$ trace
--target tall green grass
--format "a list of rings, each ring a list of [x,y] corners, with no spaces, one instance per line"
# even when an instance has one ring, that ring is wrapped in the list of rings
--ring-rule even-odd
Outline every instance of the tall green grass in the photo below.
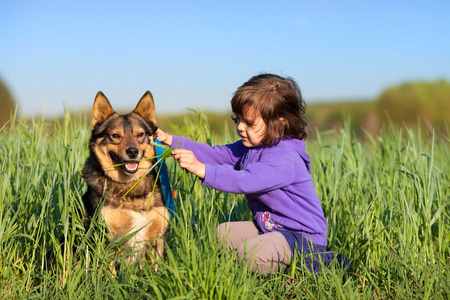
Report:
[[[163,260],[158,262],[158,272],[147,262],[127,264],[126,256],[132,254],[116,251],[124,239],[106,244],[107,230],[98,216],[87,229],[77,209],[81,204],[81,196],[86,189],[80,173],[88,153],[87,146],[90,133],[89,120],[75,119],[67,114],[64,120],[47,123],[43,120],[24,121],[13,118],[8,129],[2,128],[0,137],[0,298],[47,298],[218,299],[351,298],[448,298],[450,294],[449,264],[450,260],[450,233],[449,229],[450,201],[450,136],[414,131],[387,124],[378,137],[367,134],[367,142],[357,140],[347,124],[338,132],[316,132],[317,139],[308,141],[307,149],[312,159],[312,175],[329,224],[329,249],[341,253],[351,259],[353,265],[349,271],[326,266],[319,276],[303,273],[295,268],[267,277],[259,277],[237,263],[235,254],[224,252],[214,240],[214,229],[222,221],[249,220],[250,214],[243,196],[224,193],[200,186],[197,179],[181,170],[170,158],[168,162],[171,182],[176,191],[177,218],[170,221],[170,230],[166,239],[167,250]],[[182,126],[163,128],[169,132],[188,136],[195,140],[212,144],[232,142],[237,136],[216,136],[210,129],[204,115],[199,113]],[[122,262],[116,273],[111,273],[111,260]]]

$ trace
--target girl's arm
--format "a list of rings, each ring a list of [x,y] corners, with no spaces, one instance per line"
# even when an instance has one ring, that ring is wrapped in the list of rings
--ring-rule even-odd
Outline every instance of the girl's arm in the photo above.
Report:
[[[228,165],[234,167],[239,159],[247,149],[243,145],[241,140],[238,141],[232,144],[211,146],[205,143],[195,142],[186,137],[176,136],[172,136],[172,141],[171,148],[178,148],[178,143],[180,143],[180,148],[189,150],[193,152],[193,153],[200,162],[207,164]]]
[[[165,145],[174,148],[178,148],[178,143],[180,143],[180,148],[184,149],[191,150],[198,159],[199,160],[204,163],[219,164],[225,164],[234,165],[246,150],[241,141],[236,142],[236,143],[223,146],[217,145],[213,147],[205,143],[195,142],[186,137],[174,136],[166,133],[158,128],[156,132],[156,138]]]
[[[208,186],[222,191],[240,194],[250,194],[265,193],[275,189],[283,188],[289,186],[297,180],[309,180],[309,176],[305,176],[303,179],[295,178],[295,174],[301,169],[306,169],[305,165],[297,153],[293,153],[286,149],[286,151],[280,151],[280,149],[268,148],[264,152],[258,161],[250,163],[246,166],[244,170],[236,170],[227,166],[219,165],[206,164],[205,178],[201,181],[202,185]]]

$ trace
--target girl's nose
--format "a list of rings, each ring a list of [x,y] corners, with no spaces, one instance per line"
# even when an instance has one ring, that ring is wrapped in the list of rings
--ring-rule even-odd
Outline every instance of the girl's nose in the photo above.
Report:
[[[238,120],[236,124],[236,129],[239,131],[241,131],[245,129],[245,125],[244,122],[243,122],[239,120]]]

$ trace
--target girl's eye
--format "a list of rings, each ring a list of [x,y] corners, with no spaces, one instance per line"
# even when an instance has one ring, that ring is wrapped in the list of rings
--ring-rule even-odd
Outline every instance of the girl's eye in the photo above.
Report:
[[[234,115],[232,115],[231,118],[236,125],[239,121],[240,121],[238,117]]]

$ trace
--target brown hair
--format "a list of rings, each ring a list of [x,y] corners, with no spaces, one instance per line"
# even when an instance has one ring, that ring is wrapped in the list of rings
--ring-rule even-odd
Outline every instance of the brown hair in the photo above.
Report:
[[[304,140],[309,136],[306,131],[307,121],[305,114],[306,110],[306,105],[302,98],[300,88],[293,79],[288,77],[284,78],[274,74],[260,74],[251,78],[235,91],[231,101],[231,105],[233,113],[242,116],[246,109],[251,107],[260,113],[263,120],[266,125],[266,130],[262,142],[265,145],[272,146],[277,144],[282,138],[289,137]]]

